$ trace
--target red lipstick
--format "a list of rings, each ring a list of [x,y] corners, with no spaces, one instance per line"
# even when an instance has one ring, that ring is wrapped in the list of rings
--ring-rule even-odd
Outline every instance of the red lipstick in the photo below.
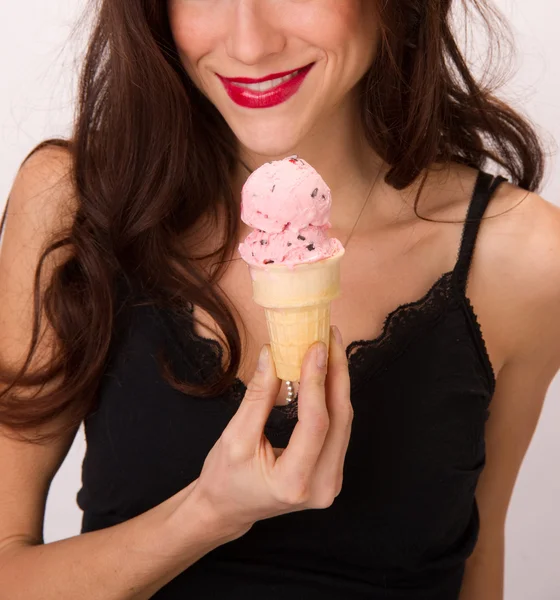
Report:
[[[246,78],[228,78],[218,75],[229,97],[237,104],[245,108],[269,108],[285,102],[297,92],[315,63],[311,63],[305,67],[281,73],[272,74],[258,79]],[[272,87],[266,83],[284,79]],[[245,87],[251,84],[251,88]]]

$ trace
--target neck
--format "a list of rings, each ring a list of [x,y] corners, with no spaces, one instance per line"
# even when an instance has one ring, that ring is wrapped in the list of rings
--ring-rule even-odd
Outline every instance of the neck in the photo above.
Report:
[[[266,162],[280,159],[296,154],[313,166],[323,178],[331,190],[333,200],[330,219],[334,229],[344,231],[352,228],[374,181],[380,184],[383,178],[381,173],[382,165],[381,161],[369,146],[363,134],[363,128],[355,106],[339,107],[327,116],[296,146],[281,156],[265,156],[254,153],[245,148],[241,148],[241,160],[250,168],[254,170]],[[236,191],[240,191],[243,184],[248,176],[247,170],[241,164],[236,179]]]

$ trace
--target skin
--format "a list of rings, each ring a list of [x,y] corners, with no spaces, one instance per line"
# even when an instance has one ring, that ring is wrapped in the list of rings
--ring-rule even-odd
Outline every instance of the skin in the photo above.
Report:
[[[213,0],[172,0],[168,2],[172,32],[186,69],[197,86],[215,104],[239,140],[242,158],[254,169],[267,161],[298,153],[322,173],[333,192],[332,235],[346,242],[372,181],[376,182],[348,246],[342,278],[343,297],[333,305],[333,322],[337,324],[345,341],[377,337],[385,316],[394,306],[420,298],[442,273],[453,268],[476,172],[459,164],[441,165],[431,170],[419,207],[421,215],[437,220],[457,220],[457,224],[431,223],[419,220],[411,210],[417,184],[399,193],[382,182],[385,167],[365,143],[359,124],[355,86],[372,62],[379,28],[369,2],[355,0]],[[467,293],[477,314],[497,381],[486,432],[487,464],[476,491],[481,520],[480,540],[467,566],[460,600],[497,600],[503,598],[504,528],[510,498],[519,469],[537,423],[548,386],[560,367],[560,210],[538,196],[505,183],[493,198],[484,220],[479,233]],[[215,73],[230,77],[258,77],[297,68],[314,60],[318,62],[295,97],[278,107],[257,110],[238,107],[230,100]],[[239,326],[247,331],[240,377],[248,381],[257,363],[258,351],[268,338],[264,317],[252,308],[250,281],[241,260],[233,260],[221,284],[239,312]],[[215,337],[215,325],[201,312],[203,335]],[[247,174],[241,167],[235,183],[239,192]],[[363,277],[363,264],[370,265],[367,279]],[[241,225],[241,239],[250,231]]]

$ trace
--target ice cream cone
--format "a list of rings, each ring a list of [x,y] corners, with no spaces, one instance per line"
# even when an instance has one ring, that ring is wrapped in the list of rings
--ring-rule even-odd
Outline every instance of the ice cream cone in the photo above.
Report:
[[[281,379],[287,381],[299,381],[302,362],[307,349],[316,341],[323,341],[329,349],[330,317],[331,303],[340,293],[340,261],[345,252],[342,248],[336,255],[316,262],[300,264],[292,267],[280,264],[260,265],[249,265],[253,286],[253,298],[256,303],[264,308],[268,327],[272,353],[277,375]]]

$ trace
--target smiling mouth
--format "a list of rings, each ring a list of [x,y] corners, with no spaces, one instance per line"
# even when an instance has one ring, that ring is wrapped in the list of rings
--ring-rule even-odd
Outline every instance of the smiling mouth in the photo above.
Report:
[[[228,78],[218,75],[230,99],[237,104],[245,108],[269,108],[283,103],[296,94],[315,63],[311,63],[301,68],[287,72],[273,74],[259,79],[243,78]]]
[[[287,75],[280,77],[268,80],[252,83],[244,83],[234,80],[230,80],[230,83],[235,86],[257,92],[267,92],[295,78],[303,72],[308,67],[303,67]]]

